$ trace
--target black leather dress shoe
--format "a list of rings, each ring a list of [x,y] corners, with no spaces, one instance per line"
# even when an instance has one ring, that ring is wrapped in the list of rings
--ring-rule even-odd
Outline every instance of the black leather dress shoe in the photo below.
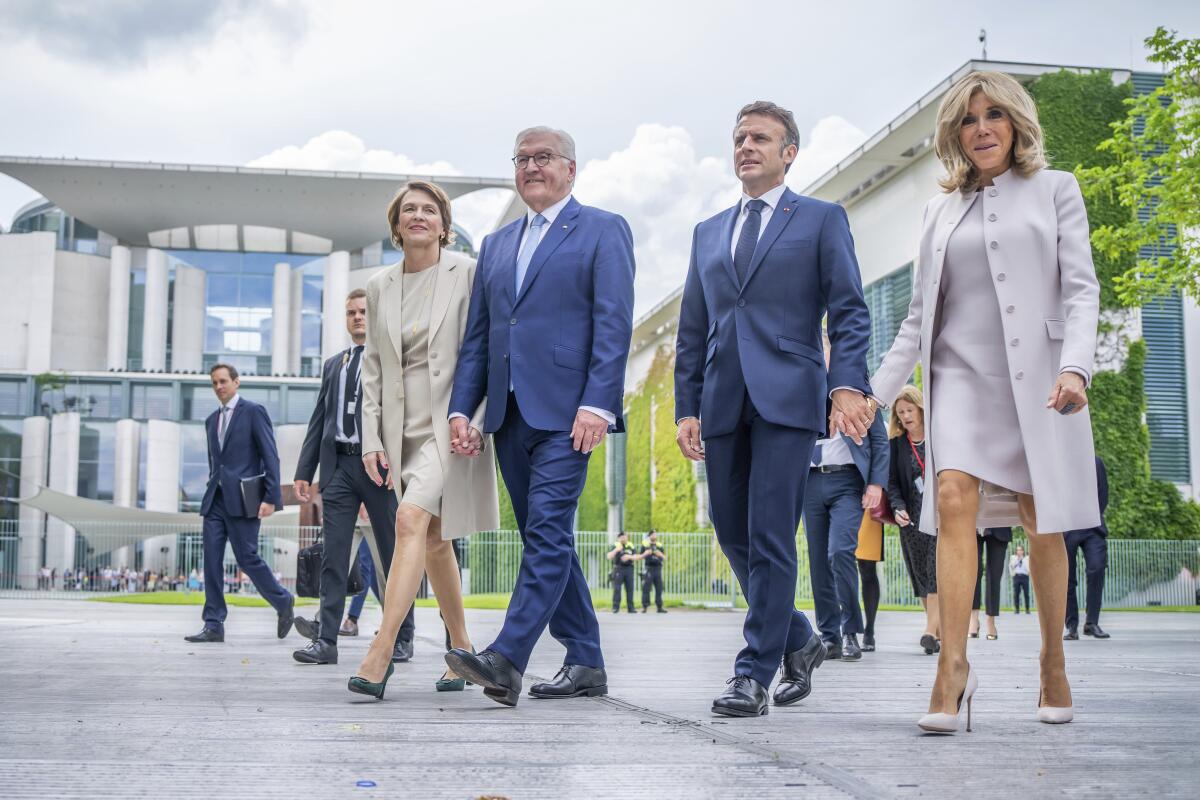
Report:
[[[1071,641],[1078,640],[1079,636],[1077,628],[1073,627],[1068,628],[1066,633],[1063,637],[1064,641]]]
[[[413,657],[414,651],[414,645],[412,640],[408,639],[397,638],[391,659],[392,663],[402,663],[407,662]]]
[[[842,656],[842,648],[840,642],[823,640],[823,645],[826,650],[826,660],[839,660]]]
[[[214,629],[205,627],[199,634],[186,636],[185,641],[193,643],[207,643],[211,642],[218,643],[224,641],[223,630]]]
[[[338,664],[338,654],[336,645],[317,639],[311,641],[302,649],[293,652],[293,657],[297,662],[305,664]]]
[[[1110,635],[1102,630],[1098,624],[1085,624],[1083,634],[1099,639],[1106,639],[1110,638]]]
[[[874,636],[871,634],[864,634],[863,643],[861,648],[863,652],[874,652],[876,648]]]
[[[856,661],[862,659],[862,652],[858,642],[856,634],[847,634],[843,639],[841,649],[841,660],[846,661]]]
[[[315,640],[319,639],[320,628],[318,620],[310,620],[297,615],[294,619],[294,626],[297,632],[303,637],[310,640]]]
[[[548,682],[534,684],[528,693],[531,697],[547,699],[602,696],[607,695],[607,678],[604,668],[593,668],[580,665],[563,665],[554,679]]]
[[[811,673],[826,659],[826,648],[819,636],[813,635],[803,648],[786,654],[783,658],[781,679],[774,692],[773,699],[776,706],[784,706],[799,702],[811,693]]]
[[[295,619],[294,610],[295,598],[290,596],[288,608],[282,613],[278,614],[277,637],[281,639],[285,638],[291,630]]]
[[[726,690],[713,701],[711,713],[734,717],[756,717],[766,715],[769,709],[767,691],[764,686],[749,676],[736,675],[728,681]]]
[[[503,705],[516,706],[522,685],[522,673],[518,671],[506,657],[494,651],[485,650],[477,654],[460,648],[454,648],[445,654],[445,660],[450,669],[467,680],[483,687],[483,693],[491,699]]]

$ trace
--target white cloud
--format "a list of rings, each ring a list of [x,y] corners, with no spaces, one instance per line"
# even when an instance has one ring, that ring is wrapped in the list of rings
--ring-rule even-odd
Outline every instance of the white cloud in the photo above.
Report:
[[[463,173],[446,160],[421,163],[403,154],[383,149],[368,149],[362,138],[343,130],[331,130],[313,137],[301,146],[288,145],[247,163],[252,167],[394,173],[401,175],[454,176]],[[467,194],[452,201],[455,223],[467,230],[477,248],[483,236],[490,232],[509,201],[512,192],[502,189],[486,189]]]
[[[622,214],[632,227],[637,255],[636,314],[642,314],[683,283],[687,269],[693,229],[697,223],[734,204],[741,188],[732,171],[732,152],[717,157],[697,155],[690,132],[682,128],[645,123],[637,128],[629,146],[603,159],[590,160],[580,168],[575,192],[581,202]],[[846,120],[832,115],[816,122],[788,175],[788,184],[795,189],[803,189],[864,140],[865,134]]]

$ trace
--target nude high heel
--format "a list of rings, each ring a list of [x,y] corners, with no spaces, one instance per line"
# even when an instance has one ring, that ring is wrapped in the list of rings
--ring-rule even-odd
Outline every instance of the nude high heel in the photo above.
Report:
[[[968,665],[968,674],[965,689],[959,699],[958,708],[956,714],[940,713],[932,713],[924,715],[917,724],[925,732],[940,734],[953,734],[958,732],[959,724],[959,719],[965,707],[966,711],[966,731],[971,733],[971,707],[973,695],[978,687],[978,681],[972,668]]]
[[[1061,707],[1054,707],[1042,705],[1044,690],[1039,691],[1039,698],[1037,710],[1037,718],[1039,722],[1050,724],[1061,724],[1070,723],[1073,719],[1073,706]]]

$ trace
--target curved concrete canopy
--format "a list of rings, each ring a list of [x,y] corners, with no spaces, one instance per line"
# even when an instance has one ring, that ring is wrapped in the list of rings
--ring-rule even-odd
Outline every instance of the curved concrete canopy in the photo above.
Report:
[[[231,224],[284,229],[329,239],[334,250],[355,250],[388,237],[383,211],[399,186],[409,179],[433,180],[445,189],[451,199],[485,188],[515,189],[511,179],[296,170],[0,156],[0,171],[26,184],[69,214],[117,238],[123,245],[148,246],[150,232],[193,226]],[[511,203],[505,217],[516,218]]]

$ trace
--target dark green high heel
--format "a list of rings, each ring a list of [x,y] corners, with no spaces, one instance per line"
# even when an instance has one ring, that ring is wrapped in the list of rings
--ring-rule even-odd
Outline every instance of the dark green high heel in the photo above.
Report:
[[[465,679],[461,677],[449,678],[449,670],[441,678],[436,681],[435,688],[437,692],[453,692],[464,691],[466,683]]]
[[[348,681],[348,690],[355,693],[371,696],[382,701],[387,683],[394,671],[393,663],[389,662],[385,675],[382,681],[378,683],[373,683],[357,675],[352,677]]]

